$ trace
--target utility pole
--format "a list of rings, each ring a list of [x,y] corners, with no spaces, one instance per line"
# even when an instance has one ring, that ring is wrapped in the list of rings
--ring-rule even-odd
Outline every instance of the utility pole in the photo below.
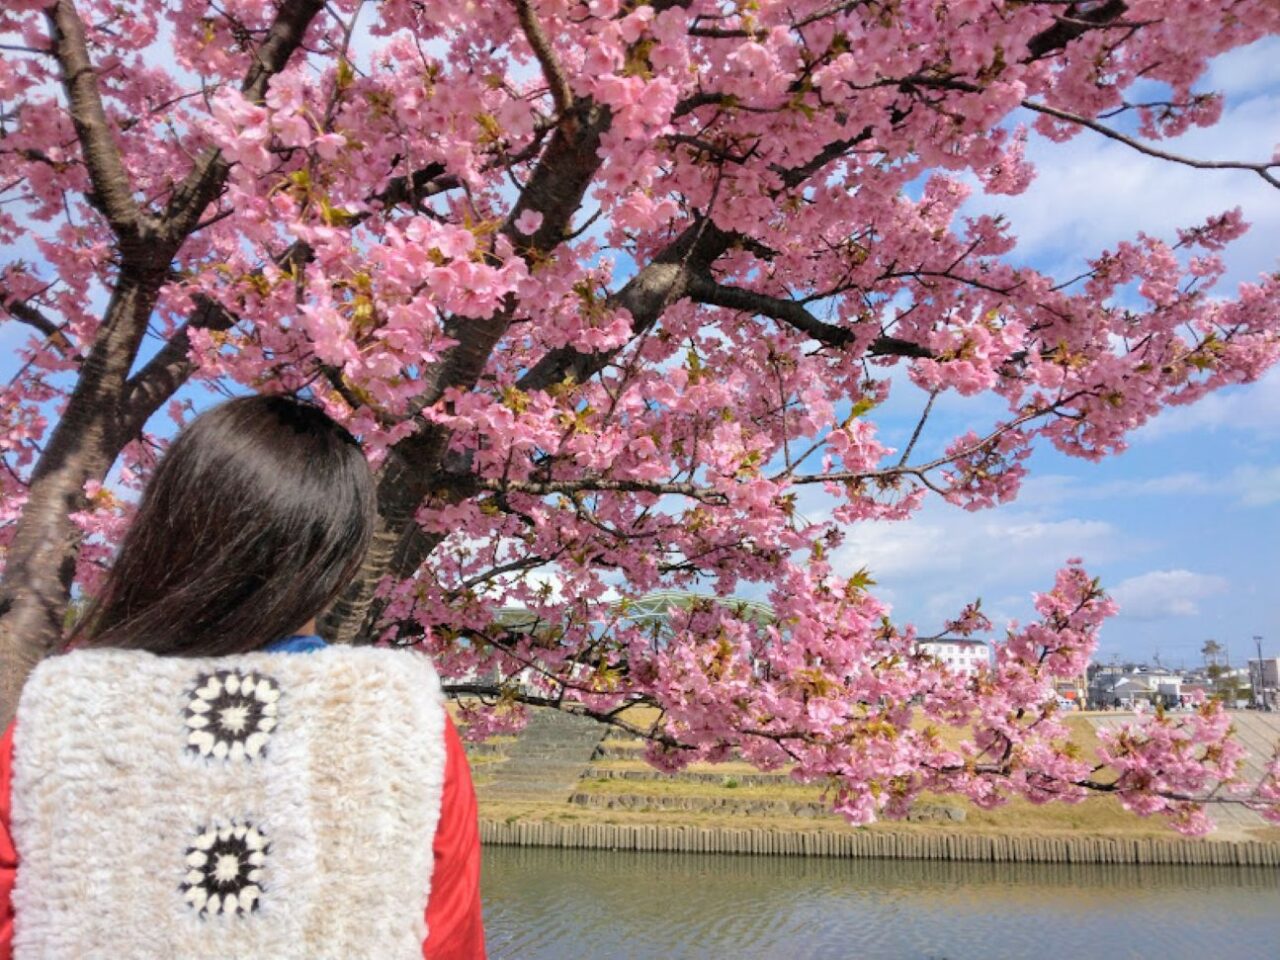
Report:
[[[1256,666],[1256,683],[1254,683],[1255,669],[1250,669],[1250,676],[1251,684],[1254,688],[1254,706],[1265,710],[1268,705],[1267,701],[1264,668],[1261,643],[1263,637],[1255,635],[1251,638],[1255,641],[1257,655]]]

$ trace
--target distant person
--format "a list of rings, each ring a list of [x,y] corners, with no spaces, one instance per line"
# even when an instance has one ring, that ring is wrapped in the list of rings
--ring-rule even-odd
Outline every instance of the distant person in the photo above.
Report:
[[[72,651],[43,661],[26,684],[15,721],[0,741],[0,960],[315,958],[482,960],[485,954],[479,893],[480,856],[475,798],[467,763],[429,659],[415,652],[327,645],[315,632],[315,620],[353,579],[370,542],[375,516],[374,485],[365,459],[353,437],[316,407],[285,396],[235,398],[199,416],[177,437],[150,480],[106,583],[72,635]]]

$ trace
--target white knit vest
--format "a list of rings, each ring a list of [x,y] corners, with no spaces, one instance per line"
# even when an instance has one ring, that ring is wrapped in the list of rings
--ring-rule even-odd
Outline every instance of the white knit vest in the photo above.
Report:
[[[15,960],[306,958],[420,958],[445,766],[444,711],[438,678],[426,657],[407,652],[334,646],[308,653],[260,653],[221,659],[164,658],[141,652],[98,650],[71,653],[42,662],[26,685],[18,711],[13,760],[12,832],[20,858],[15,891]]]

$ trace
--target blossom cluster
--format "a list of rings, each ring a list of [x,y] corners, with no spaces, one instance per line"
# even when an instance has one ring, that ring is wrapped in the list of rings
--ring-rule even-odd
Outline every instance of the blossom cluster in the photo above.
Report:
[[[1274,0],[1082,4],[915,0],[881,3],[564,0],[459,4],[433,0],[315,3],[297,52],[256,96],[244,82],[278,17],[299,15],[300,1],[76,0],[107,121],[134,199],[161,217],[194,166],[216,156],[227,173],[176,254],[148,316],[152,336],[184,344],[187,390],[169,413],[180,424],[206,390],[306,391],[359,436],[375,466],[426,448],[432,459],[403,465],[424,493],[401,537],[417,538],[424,564],[381,572],[374,636],[426,647],[449,677],[498,677],[497,706],[471,716],[474,736],[520,724],[519,699],[553,701],[617,720],[628,703],[656,707],[649,759],[667,768],[734,755],[829,787],[833,805],[854,822],[901,815],[922,792],[956,792],[990,806],[1013,796],[1073,801],[1098,788],[1193,833],[1207,826],[1197,799],[1234,778],[1239,759],[1222,713],[1209,705],[1191,719],[1159,717],[1103,741],[1108,780],[1079,752],[1055,707],[1054,682],[1081,673],[1112,604],[1075,562],[1037,602],[1038,622],[1009,628],[988,671],[963,682],[920,650],[914,627],[890,624],[867,572],[833,569],[830,559],[853,523],[909,519],[929,495],[975,510],[1015,498],[1035,444],[1093,460],[1123,450],[1130,434],[1162,409],[1259,376],[1280,357],[1280,278],[1220,290],[1226,249],[1248,226],[1236,209],[1162,238],[1143,232],[1090,256],[1083,277],[1058,277],[1022,264],[1007,220],[964,213],[971,193],[1021,194],[1037,176],[1025,150],[1031,136],[1062,141],[1128,111],[1151,142],[1218,121],[1221,98],[1197,87],[1212,57],[1280,31]],[[63,91],[42,0],[17,0],[0,12],[0,31],[18,51],[1,59],[0,300],[6,324],[53,317],[25,342],[21,372],[0,393],[0,545],[20,522],[44,446],[103,329],[102,309],[128,277]],[[124,439],[116,472],[84,477],[77,584],[91,594],[161,441],[156,424]],[[875,411],[893,390],[999,396],[1007,415],[922,451],[893,451],[876,432]],[[646,621],[628,607],[657,589],[707,594]],[[985,636],[993,627],[974,605],[954,617],[953,631]],[[734,607],[741,593],[768,595],[770,619]],[[1249,802],[1277,809],[1276,770]],[[805,516],[818,491],[831,505],[820,520]],[[1139,80],[1160,102],[1130,102]]]

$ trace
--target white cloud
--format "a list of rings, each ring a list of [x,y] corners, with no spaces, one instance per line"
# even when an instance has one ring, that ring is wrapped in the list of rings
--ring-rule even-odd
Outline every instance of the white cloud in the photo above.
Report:
[[[1104,501],[1129,497],[1142,497],[1219,493],[1221,488],[1202,473],[1183,471],[1150,477],[1124,478],[1093,483],[1084,478],[1059,474],[1032,475],[1024,484],[1018,502],[1025,506],[1039,506],[1082,501]]]
[[[1137,620],[1154,620],[1172,617],[1189,617],[1199,614],[1198,602],[1227,590],[1229,582],[1220,576],[1197,573],[1183,569],[1162,571],[1153,571],[1123,580],[1109,592],[1119,605],[1121,617]]]
[[[1248,465],[1238,468],[1232,475],[1233,486],[1242,505],[1256,507],[1265,506],[1280,502],[1280,466],[1261,467]]]
[[[1121,493],[1131,495],[1171,495],[1191,493],[1202,493],[1211,489],[1211,484],[1202,474],[1191,472],[1179,472],[1148,478],[1116,481],[1101,488],[1104,496],[1113,496]]]
[[[1092,501],[1169,496],[1188,498],[1196,496],[1229,497],[1240,507],[1263,507],[1280,501],[1280,465],[1244,464],[1221,476],[1211,477],[1203,473],[1185,471],[1144,478],[1125,478],[1092,483],[1080,477],[1057,474],[1036,475],[1025,481],[1018,503],[1025,507],[1043,507]]]
[[[1253,384],[1225,388],[1209,395],[1191,405],[1167,408],[1158,416],[1134,434],[1135,442],[1158,439],[1177,434],[1220,430],[1235,430],[1257,435],[1280,436],[1280,367],[1274,367]]]
[[[916,621],[922,629],[934,629],[976,597],[987,597],[984,608],[998,626],[1012,617],[1029,615],[1031,592],[1051,588],[1055,571],[1071,556],[1083,556],[1089,565],[1099,565],[1146,548],[1138,538],[1122,538],[1110,523],[1084,518],[1051,519],[1011,506],[973,514],[940,502],[929,502],[914,519],[903,523],[863,523],[855,525],[831,559],[836,572],[847,574],[865,565],[879,585],[872,591],[883,600],[892,600],[896,619]]]
[[[1280,87],[1280,38],[1271,37],[1235,51],[1227,56],[1216,58],[1211,64],[1205,88],[1225,91],[1230,95],[1243,95],[1259,91],[1272,90]]]
[[[1037,177],[1025,193],[1015,197],[988,196],[976,191],[965,212],[1005,214],[1019,243],[1013,256],[1064,277],[1080,269],[1086,259],[1140,231],[1172,239],[1177,228],[1195,224],[1239,205],[1252,226],[1247,235],[1229,247],[1224,255],[1229,275],[1218,289],[1228,293],[1236,283],[1275,269],[1278,256],[1272,239],[1280,232],[1280,194],[1249,170],[1202,170],[1139,154],[1130,147],[1086,130],[1063,145],[1033,135],[1026,154],[1036,167]],[[1227,106],[1219,123],[1156,144],[1163,150],[1197,159],[1262,161],[1275,150],[1275,117],[1280,111],[1280,98],[1273,85],[1264,89],[1248,81],[1254,58],[1276,60],[1275,44],[1268,51],[1247,50],[1224,58],[1207,89],[1225,89]]]

